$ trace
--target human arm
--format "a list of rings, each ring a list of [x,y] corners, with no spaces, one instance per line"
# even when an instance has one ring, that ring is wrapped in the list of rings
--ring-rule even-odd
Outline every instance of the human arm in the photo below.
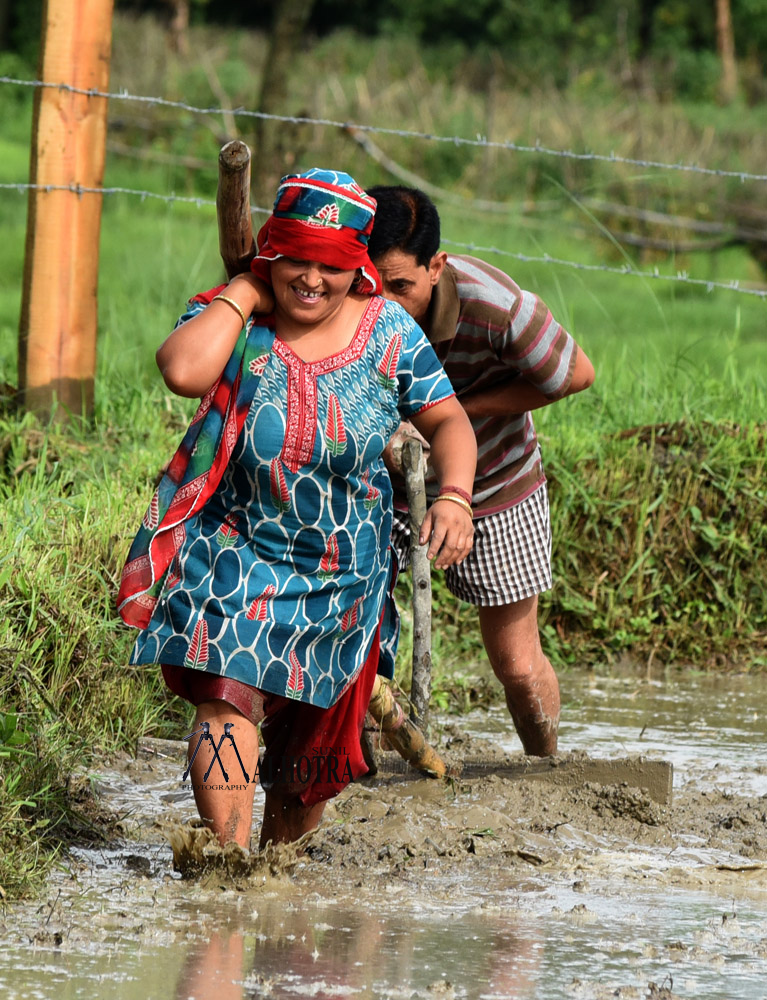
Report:
[[[194,398],[203,396],[214,383],[226,365],[243,327],[239,312],[228,302],[214,299],[198,314],[175,328],[156,352],[157,365],[168,388],[179,396]],[[273,306],[273,297],[270,287],[251,273],[235,276],[220,293],[237,304],[246,318],[253,312],[269,312]]]
[[[541,408],[555,402],[518,372],[488,387],[461,394],[458,398],[469,419],[480,419],[497,416],[511,416]],[[576,352],[575,363],[571,379],[566,389],[558,399],[580,392],[592,385],[595,375],[593,365],[583,350],[579,346]],[[419,436],[411,423],[403,422],[387,444],[383,456],[391,475],[401,474],[400,453],[402,442],[406,437]],[[421,440],[428,452],[428,442]]]
[[[417,431],[430,443],[430,463],[441,485],[457,487],[471,496],[476,468],[477,445],[473,430],[464,410],[455,397],[450,397],[410,418]],[[420,529],[419,543],[424,544],[429,540],[428,559],[435,559],[434,565],[440,569],[462,562],[471,549],[474,531],[470,512],[454,500],[436,499],[428,510]]]
[[[479,419],[496,416],[510,416],[542,408],[566,396],[580,392],[592,385],[595,375],[591,361],[580,347],[576,347],[575,362],[571,378],[565,390],[555,400],[548,396],[521,374],[516,374],[489,387],[460,395],[460,402],[470,419]]]

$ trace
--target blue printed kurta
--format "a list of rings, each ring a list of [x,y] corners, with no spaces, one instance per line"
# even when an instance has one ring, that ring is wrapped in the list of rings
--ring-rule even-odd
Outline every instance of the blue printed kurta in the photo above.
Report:
[[[260,377],[245,423],[220,484],[201,511],[184,524],[185,537],[169,569],[149,625],[139,634],[130,662],[176,664],[231,677],[266,691],[329,708],[358,675],[381,618],[390,578],[391,483],[380,455],[399,423],[454,393],[422,331],[399,305],[372,297],[349,348],[317,362],[304,362],[268,328],[262,338],[272,349],[250,363],[250,373]]]

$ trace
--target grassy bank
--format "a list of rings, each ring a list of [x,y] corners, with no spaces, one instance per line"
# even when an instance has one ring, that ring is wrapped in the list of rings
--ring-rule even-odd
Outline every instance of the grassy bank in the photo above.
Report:
[[[691,665],[699,669],[763,669],[767,662],[764,453],[767,355],[763,302],[731,293],[525,262],[477,251],[540,293],[593,359],[598,374],[594,388],[536,415],[551,492],[556,586],[542,601],[543,640],[557,668],[607,670],[615,659],[629,656],[651,672]],[[25,218],[24,198],[7,190],[0,195],[0,267],[8,278],[0,292],[0,507],[0,886],[15,895],[41,877],[56,845],[93,826],[85,790],[68,782],[74,766],[131,746],[141,732],[176,738],[186,731],[187,709],[168,695],[153,672],[126,667],[133,635],[118,625],[114,605],[118,574],[159,469],[175,448],[194,405],[164,391],[152,355],[190,293],[216,283],[221,275],[214,208],[117,195],[105,197],[99,282],[100,331],[96,415],[88,426],[48,427],[15,409],[13,396]],[[341,38],[303,56],[292,85],[312,114],[448,134],[471,134],[491,111],[497,132],[520,141],[632,151],[663,160],[689,160],[713,153],[701,138],[721,121],[721,109],[633,104],[621,114],[619,95],[574,89],[569,95],[516,94],[493,98],[454,71],[442,73],[411,50]],[[624,258],[563,191],[620,182],[636,192],[652,180],[533,158],[501,159],[500,155],[391,138],[386,151],[424,176],[470,199],[476,193],[511,199],[508,212],[486,214],[450,203],[442,206],[445,240],[606,265]],[[107,185],[212,198],[221,129],[186,115],[141,106],[141,118],[115,101],[112,133],[141,152],[177,158],[163,165],[110,152]],[[211,47],[213,67],[162,59],[162,45],[144,21],[130,35],[118,19],[112,88],[174,96],[205,106],[212,104],[211,71],[234,105],[252,103],[264,41],[240,31]],[[459,707],[471,701],[472,678],[483,658],[473,610],[454,601],[435,576],[434,651],[437,702]],[[343,133],[317,128],[295,134],[302,161],[348,168],[364,185],[392,180]],[[0,89],[5,134],[0,143],[0,182],[13,183],[26,179],[31,101]],[[704,257],[634,261],[671,274],[682,268],[708,280],[760,281],[759,269],[742,246]],[[743,169],[761,170],[759,111],[730,121],[730,151]],[[710,179],[681,184],[674,177],[661,192],[666,206],[710,195]],[[544,194],[551,204],[538,214],[523,211],[527,198]],[[209,160],[206,171],[183,165],[180,156]],[[406,642],[399,672],[408,673]],[[407,605],[407,580],[399,592]]]

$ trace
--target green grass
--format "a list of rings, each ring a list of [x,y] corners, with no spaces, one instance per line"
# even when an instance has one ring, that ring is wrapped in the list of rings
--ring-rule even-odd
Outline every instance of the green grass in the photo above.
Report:
[[[702,669],[763,669],[767,629],[764,458],[767,351],[762,300],[683,284],[557,267],[476,251],[540,294],[592,358],[598,375],[594,388],[536,414],[551,490],[556,588],[542,600],[542,633],[547,652],[560,669],[608,669],[612,659],[629,655],[657,670],[691,662]],[[89,827],[88,802],[75,795],[68,779],[74,765],[132,745],[142,732],[177,737],[186,723],[186,708],[167,693],[154,671],[127,667],[132,635],[118,623],[114,605],[118,574],[160,468],[172,453],[195,405],[167,393],[154,366],[153,353],[181,312],[186,296],[221,280],[215,209],[119,194],[104,198],[99,281],[99,332],[96,410],[91,424],[49,427],[15,410],[11,392],[0,392],[0,859],[0,886],[15,896],[39,883],[57,845]],[[443,236],[453,243],[618,267],[627,259],[562,190],[598,195],[609,181],[607,169],[380,137],[390,156],[461,196],[504,197],[514,208],[502,215],[443,206]],[[292,86],[308,114],[449,134],[472,134],[486,115],[486,96],[431,68],[428,73],[393,44],[339,40],[302,55]],[[213,198],[220,123],[114,101],[122,138],[150,151],[208,158],[212,168],[201,173],[109,156],[105,185]],[[625,109],[616,95],[518,95],[500,102],[498,133],[520,141],[631,152]],[[462,709],[485,695],[474,674],[485,670],[474,610],[453,600],[438,573],[434,581],[435,700]],[[117,18],[112,89],[159,93],[207,106],[216,103],[203,73],[157,58],[157,40],[143,20],[131,36]],[[1,192],[0,382],[14,386],[27,198],[7,189]],[[721,109],[647,105],[634,108],[645,156],[671,161],[726,156],[720,147],[713,154],[701,137],[724,116]],[[233,104],[253,105],[264,40],[237,31],[215,48],[216,71]],[[362,184],[392,181],[352,141],[330,129],[299,133],[300,161],[347,168]],[[635,267],[720,281],[760,282],[764,278],[742,247],[710,256],[630,261]],[[0,91],[5,133],[0,142],[0,182],[26,180],[31,100]],[[710,182],[691,177],[649,176],[615,170],[628,202],[650,187],[669,208],[710,194]],[[732,154],[743,169],[761,169],[761,109],[730,122]],[[531,193],[557,204],[538,215],[522,211]],[[408,674],[407,613],[399,676]],[[403,580],[398,594],[407,608],[408,584]]]

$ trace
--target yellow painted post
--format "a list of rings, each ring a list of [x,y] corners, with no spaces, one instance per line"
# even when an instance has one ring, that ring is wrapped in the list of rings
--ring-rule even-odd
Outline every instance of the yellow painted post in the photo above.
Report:
[[[96,353],[98,265],[102,193],[78,193],[67,190],[45,190],[46,185],[100,188],[103,182],[107,113],[107,99],[47,86],[36,91],[29,183],[40,187],[30,189],[19,341],[19,386],[24,407],[46,414],[52,412],[57,401],[74,414],[90,414],[93,405]],[[108,90],[113,0],[44,0],[39,79],[46,83],[64,83],[77,90]]]

